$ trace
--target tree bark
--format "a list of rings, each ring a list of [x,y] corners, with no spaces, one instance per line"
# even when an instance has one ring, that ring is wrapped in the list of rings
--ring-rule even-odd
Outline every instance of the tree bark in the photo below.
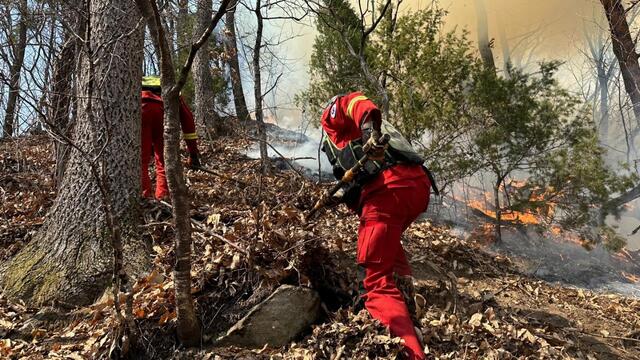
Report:
[[[140,185],[140,96],[140,86],[142,55],[142,28],[138,22],[139,13],[126,2],[111,0],[92,0],[88,5],[88,13],[92,14],[88,22],[78,76],[78,92],[86,95],[78,99],[78,116],[72,139],[73,146],[57,197],[40,231],[10,262],[2,266],[2,285],[8,297],[22,299],[31,305],[51,304],[79,306],[89,304],[96,300],[111,282],[113,267],[113,249],[105,215],[101,186],[94,176],[97,168],[112,199],[112,212],[117,218],[125,252],[125,265],[129,274],[140,274],[149,267],[148,250],[137,229],[141,219],[138,204]]]
[[[195,110],[194,115],[196,123],[202,126],[213,128],[215,133],[220,133],[220,120],[215,110],[215,96],[213,86],[213,78],[211,74],[210,63],[209,42],[207,41],[203,45],[194,58],[194,66],[193,76],[195,88]],[[196,23],[194,29],[194,35],[203,34],[211,20],[212,12],[212,0],[198,0],[197,4],[196,19]]]
[[[16,121],[16,109],[20,88],[20,75],[23,65],[26,47],[28,20],[28,5],[26,0],[20,0],[19,8],[20,14],[20,20],[18,24],[17,35],[17,41],[13,47],[13,53],[14,57],[11,66],[9,76],[9,91],[5,113],[3,132],[4,137],[12,137],[16,131]]]
[[[254,85],[255,112],[258,134],[262,173],[265,174],[269,172],[269,158],[267,150],[267,144],[266,131],[263,116],[263,99],[261,79],[260,54],[262,46],[263,20],[261,4],[261,0],[257,0],[255,11],[257,23],[256,36],[253,57]]]
[[[75,69],[77,55],[80,49],[80,44],[76,36],[68,29],[64,34],[64,44],[58,57],[55,61],[52,80],[51,89],[48,103],[50,107],[50,121],[61,133],[70,138],[71,134],[72,125],[70,109],[72,100],[75,96],[72,85],[73,77]],[[69,158],[70,148],[68,144],[64,142],[55,142],[54,148],[55,158],[55,167],[54,180],[58,191]],[[78,34],[83,32],[80,26],[73,26],[80,30]],[[84,22],[77,19],[78,25]]]
[[[251,120],[246,103],[241,77],[238,55],[237,42],[235,28],[235,12],[237,4],[237,0],[230,5],[230,8],[226,14],[225,32],[226,32],[225,40],[224,44],[226,56],[230,69],[233,96],[236,115],[241,122],[247,122]]]
[[[621,0],[600,0],[604,8],[611,32],[612,44],[613,51],[618,61],[626,90],[631,100],[637,125],[640,126],[640,66],[638,62],[638,55],[635,50],[635,43],[630,33],[629,26],[626,17],[626,12]]]
[[[178,64],[182,63],[185,61],[189,51],[188,46],[191,40],[190,30],[188,25],[189,21],[188,0],[177,0],[178,12],[176,20],[176,32],[177,30],[176,43],[177,53],[175,58]]]
[[[489,37],[487,15],[484,0],[476,0],[477,25],[478,33],[478,45],[481,58],[486,68],[494,71],[496,70],[495,63],[492,51],[492,43]]]

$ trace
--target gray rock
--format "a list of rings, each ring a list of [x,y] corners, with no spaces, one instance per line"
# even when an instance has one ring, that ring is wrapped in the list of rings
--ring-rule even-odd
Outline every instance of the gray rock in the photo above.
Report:
[[[218,339],[216,346],[235,346],[253,348],[260,348],[267,344],[274,347],[285,345],[315,322],[317,321],[320,315],[320,298],[316,291],[309,288],[286,285],[282,285],[266,299],[249,311],[247,315],[238,322],[223,336]]]

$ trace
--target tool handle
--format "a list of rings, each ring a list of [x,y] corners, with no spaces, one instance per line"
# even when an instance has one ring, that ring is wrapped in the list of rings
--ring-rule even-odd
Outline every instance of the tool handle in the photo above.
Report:
[[[364,155],[351,169],[347,170],[339,182],[326,191],[320,199],[316,203],[310,212],[306,215],[306,219],[310,219],[317,211],[327,205],[330,198],[342,187],[346,184],[351,183],[367,161],[369,157],[368,153],[372,145],[368,143],[363,146]],[[383,134],[378,141],[378,145],[384,146],[389,143],[390,137],[388,134]]]

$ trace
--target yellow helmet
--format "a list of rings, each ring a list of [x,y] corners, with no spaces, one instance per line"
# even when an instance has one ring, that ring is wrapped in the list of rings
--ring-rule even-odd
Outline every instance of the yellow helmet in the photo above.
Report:
[[[142,88],[145,90],[160,90],[161,87],[160,76],[156,75],[151,75],[149,76],[143,76],[142,81]]]

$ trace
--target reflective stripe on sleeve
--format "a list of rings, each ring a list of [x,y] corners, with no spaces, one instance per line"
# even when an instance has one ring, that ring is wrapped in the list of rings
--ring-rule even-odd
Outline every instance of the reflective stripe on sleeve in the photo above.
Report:
[[[360,95],[355,97],[349,102],[347,110],[347,114],[349,118],[353,119],[352,114],[353,108],[357,102],[364,100],[365,100],[369,99],[365,96]]]
[[[186,140],[194,140],[198,139],[197,133],[193,132],[194,133],[183,133],[183,139]]]

